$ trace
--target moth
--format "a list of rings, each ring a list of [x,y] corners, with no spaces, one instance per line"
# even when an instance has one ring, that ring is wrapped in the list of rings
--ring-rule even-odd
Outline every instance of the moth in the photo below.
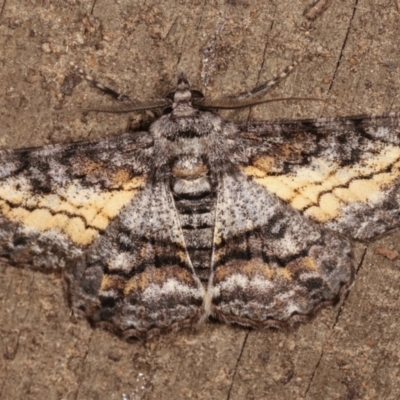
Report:
[[[88,77],[96,86],[122,100],[117,106],[93,108],[99,111],[120,112],[163,110],[164,114],[153,122],[147,131],[128,132],[116,137],[94,142],[90,141],[0,152],[0,257],[10,264],[45,271],[63,270],[68,302],[74,314],[85,316],[92,324],[105,327],[126,338],[145,338],[197,324],[211,316],[221,321],[259,328],[290,326],[311,316],[320,307],[334,303],[354,280],[353,246],[355,240],[368,240],[400,224],[400,114],[368,115],[334,118],[233,123],[226,121],[216,113],[215,109],[244,107],[265,102],[258,94],[276,84],[293,69],[293,64],[271,81],[250,91],[228,98],[208,99],[190,86],[185,76],[180,74],[176,89],[165,98],[141,101],[122,96]]]

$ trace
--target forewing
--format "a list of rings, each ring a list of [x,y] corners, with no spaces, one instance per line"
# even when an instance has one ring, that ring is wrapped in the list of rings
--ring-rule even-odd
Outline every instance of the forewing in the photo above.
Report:
[[[242,166],[242,171],[254,182],[279,197],[290,206],[327,227],[357,239],[368,239],[400,225],[400,115],[394,113],[379,116],[358,116],[354,117],[311,120],[284,121],[279,123],[252,123],[239,126],[238,142],[246,151],[248,163]]]
[[[65,266],[65,260],[79,257],[107,227],[125,205],[135,197],[145,183],[152,151],[152,141],[147,132],[137,133],[98,142],[79,142],[74,144],[49,146],[42,148],[0,152],[0,257],[7,258],[10,263],[51,270]]]
[[[353,278],[353,264],[351,242],[316,224],[260,185],[239,172],[235,174],[227,174],[220,178],[219,186],[212,267],[213,271],[209,285],[209,290],[211,301],[211,313],[219,319],[257,327],[278,326],[305,318],[321,306],[335,301],[342,290],[350,284]]]

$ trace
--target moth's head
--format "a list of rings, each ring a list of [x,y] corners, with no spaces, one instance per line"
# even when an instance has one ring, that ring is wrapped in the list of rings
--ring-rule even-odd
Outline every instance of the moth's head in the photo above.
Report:
[[[192,99],[197,98],[203,98],[204,96],[201,92],[196,90],[192,90],[188,81],[184,73],[180,73],[178,77],[178,81],[177,86],[175,91],[167,95],[167,98],[172,101],[172,113],[176,116],[187,116],[196,113],[196,109],[193,108]]]

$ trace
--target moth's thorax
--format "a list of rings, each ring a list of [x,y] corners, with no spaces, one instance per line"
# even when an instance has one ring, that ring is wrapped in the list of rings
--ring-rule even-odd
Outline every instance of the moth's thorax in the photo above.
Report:
[[[173,141],[181,139],[187,139],[205,137],[216,137],[222,135],[225,122],[220,117],[209,112],[201,111],[188,105],[182,105],[182,107],[178,107],[169,114],[165,115],[153,123],[150,130],[155,139],[166,139],[170,141]]]

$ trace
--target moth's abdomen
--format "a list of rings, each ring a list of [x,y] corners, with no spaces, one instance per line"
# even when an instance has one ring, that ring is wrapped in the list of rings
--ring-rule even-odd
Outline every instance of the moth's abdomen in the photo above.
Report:
[[[181,195],[187,197],[198,197],[211,192],[211,187],[209,179],[205,177],[201,177],[196,179],[177,179],[173,186],[173,191],[177,196]]]
[[[207,282],[209,276],[212,250],[214,222],[215,218],[216,195],[208,166],[200,157],[190,156],[192,157],[182,157],[176,160],[172,168],[171,187],[174,196],[175,202],[180,218],[181,226],[190,258],[197,274],[203,282]]]

